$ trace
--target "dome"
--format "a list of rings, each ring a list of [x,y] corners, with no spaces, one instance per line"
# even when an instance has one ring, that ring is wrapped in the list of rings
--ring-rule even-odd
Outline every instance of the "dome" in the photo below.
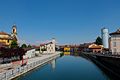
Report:
[[[13,24],[12,28],[16,28],[16,24]]]

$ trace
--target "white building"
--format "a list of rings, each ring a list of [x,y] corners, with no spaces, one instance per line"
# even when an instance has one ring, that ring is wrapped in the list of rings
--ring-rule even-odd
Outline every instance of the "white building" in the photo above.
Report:
[[[35,57],[35,53],[36,55],[35,50],[36,49],[29,49],[31,50],[27,50],[27,51],[23,57],[25,59],[31,58]]]
[[[40,45],[40,53],[46,54],[55,53],[55,47],[56,43],[55,39],[52,39],[52,40],[46,43]]]
[[[110,37],[111,35],[110,40],[110,50],[111,50],[113,55],[120,55],[120,30],[119,28],[116,32],[110,33]]]

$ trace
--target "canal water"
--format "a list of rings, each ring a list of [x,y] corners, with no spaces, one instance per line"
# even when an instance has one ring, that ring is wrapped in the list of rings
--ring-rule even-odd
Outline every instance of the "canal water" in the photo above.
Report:
[[[55,60],[55,64],[51,65],[51,63],[48,64],[43,66],[44,67],[40,67],[32,71],[21,76],[14,80],[113,80],[109,78],[102,70],[98,68],[95,64],[88,60],[79,56],[73,56],[67,55],[62,57],[61,57]]]

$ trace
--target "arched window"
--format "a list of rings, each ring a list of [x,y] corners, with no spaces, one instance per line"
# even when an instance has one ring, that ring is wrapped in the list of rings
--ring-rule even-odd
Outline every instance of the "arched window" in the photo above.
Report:
[[[8,43],[11,41],[7,40],[7,44]]]
[[[15,29],[13,29],[13,33],[15,33]]]

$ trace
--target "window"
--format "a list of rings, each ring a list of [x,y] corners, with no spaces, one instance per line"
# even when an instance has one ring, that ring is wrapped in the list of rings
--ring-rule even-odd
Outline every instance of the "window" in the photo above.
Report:
[[[15,29],[13,29],[13,33],[15,33]]]
[[[53,50],[53,47],[50,48]]]
[[[9,43],[9,39],[7,42]]]
[[[116,42],[113,42],[113,47],[116,47]]]

